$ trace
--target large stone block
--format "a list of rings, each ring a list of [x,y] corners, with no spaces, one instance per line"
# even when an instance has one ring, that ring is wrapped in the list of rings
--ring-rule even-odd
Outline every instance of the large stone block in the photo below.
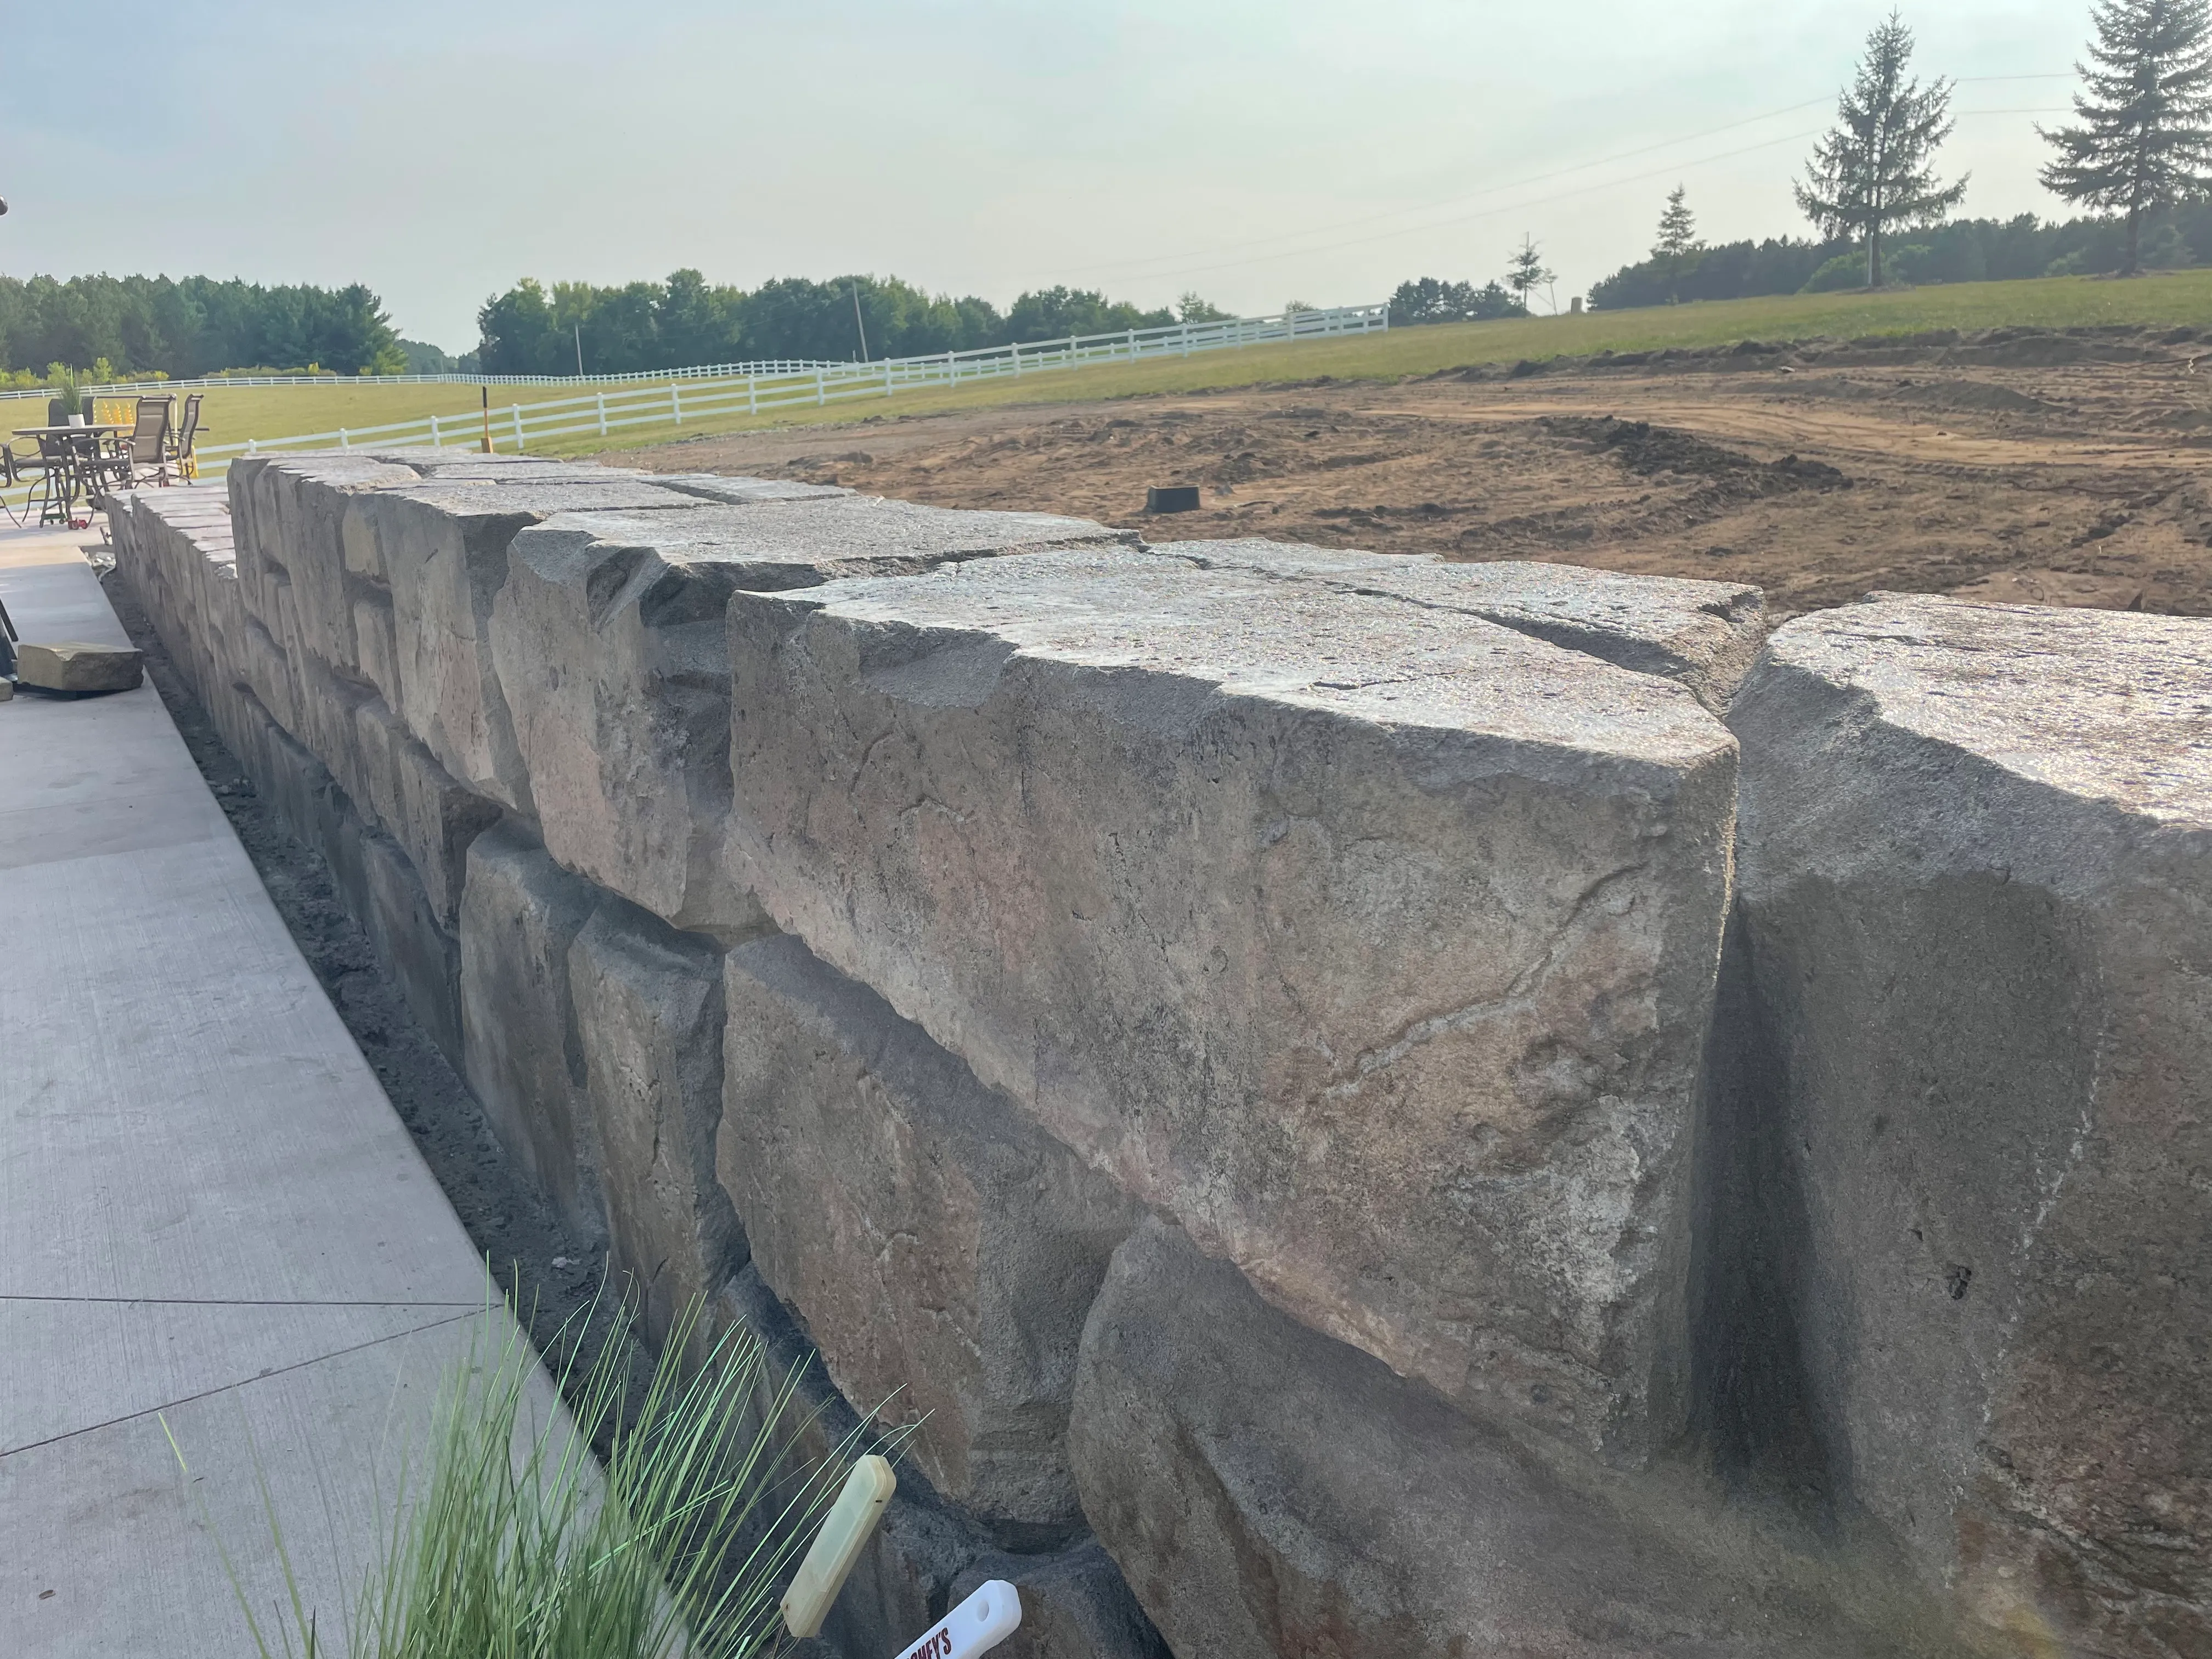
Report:
[[[1743,585],[1618,574],[1565,565],[1516,562],[1448,562],[1427,555],[1383,555],[1249,540],[1174,544],[1158,550],[1206,565],[1325,583],[1346,592],[1388,594],[1413,603],[1464,612],[1629,669],[1679,680],[1711,709],[1723,710],[1759,649],[1768,629],[1760,590]]]
[[[1505,1433],[1453,1411],[1428,1390],[1269,1308],[1229,1265],[1203,1257],[1174,1229],[1150,1223],[1118,1251],[1085,1332],[1070,1439],[1086,1515],[1175,1653],[1213,1658],[1462,1659],[1474,1654],[1541,1655],[1552,1659],[1681,1654],[1731,1659],[1873,1659],[1954,1651],[1940,1629],[1915,1633],[1910,1621],[1869,1635],[1848,1624],[1816,1591],[1756,1552],[1698,1551],[1693,1528],[1633,1516],[1570,1486]]]
[[[448,929],[457,925],[465,876],[465,853],[476,836],[500,819],[499,806],[461,787],[406,731],[380,697],[370,697],[355,708],[355,743],[366,797],[356,803],[401,844],[421,878],[430,904]]]
[[[723,976],[720,950],[617,899],[607,898],[580,932],[569,952],[569,982],[586,1085],[602,1160],[601,1179],[614,1270],[628,1275],[655,1340],[663,1340],[684,1309],[706,1300],[745,1260],[744,1239],[728,1197],[714,1179],[714,1142],[722,1111]]]
[[[705,502],[617,474],[584,480],[450,481],[450,474],[409,487],[380,489],[351,503],[360,532],[370,544],[356,560],[378,570],[392,599],[397,652],[393,709],[447,769],[473,791],[526,813],[531,808],[527,781],[515,746],[513,724],[491,661],[488,629],[493,598],[506,577],[507,544],[518,532],[555,513],[581,508],[696,510]]]
[[[1688,1127],[1727,896],[1735,745],[1689,692],[1453,611],[1146,555],[1067,552],[732,601],[733,862],[778,923],[887,1000],[1131,1192],[1182,1220],[1206,1249],[1240,1262],[1279,1304],[1466,1404],[1522,1418],[1632,1462],[1681,1422]]]
[[[1743,743],[1741,909],[1753,1003],[1736,1042],[1766,1051],[1747,1076],[1783,1180],[1799,1194],[1788,1283],[1815,1424],[1840,1488],[1898,1531],[1927,1576],[2035,1651],[2166,1656],[2212,1650],[2212,623],[1881,596],[1784,627],[1741,690],[1731,721]]]
[[[106,693],[136,689],[143,678],[143,655],[135,648],[78,641],[60,641],[45,644],[25,642],[16,646],[15,678],[25,686],[68,694]]]
[[[750,506],[695,500],[690,513],[575,512],[516,535],[507,578],[491,611],[491,651],[548,849],[564,864],[680,927],[732,937],[758,925],[757,907],[726,880],[720,845],[728,809],[728,672],[723,615],[733,591],[803,587],[849,574],[905,574],[954,561],[1130,537],[1085,521],[1037,514],[960,513],[844,495],[840,499],[769,499]]]
[[[500,1139],[570,1224],[599,1234],[605,1228],[598,1173],[601,1166],[571,993],[569,951],[599,899],[599,890],[561,869],[525,831],[502,825],[481,834],[470,844],[459,928],[464,1073]]]
[[[227,473],[228,491],[240,552],[246,562],[246,607],[275,636],[284,637],[275,611],[276,586],[283,584],[296,588],[296,624],[305,645],[347,675],[358,672],[346,567],[349,507],[357,495],[420,482],[414,470],[349,452],[309,452],[293,454],[240,457]]]
[[[1045,1526],[1073,1522],[1079,1515],[1063,1441],[1081,1325],[1112,1251],[1139,1218],[1137,1208],[875,994],[816,960],[799,940],[782,935],[738,946],[727,956],[726,1060],[718,1170],[744,1220],[757,1269],[801,1314],[843,1395],[896,1422],[922,1422],[910,1454],[941,1492],[991,1519]]]

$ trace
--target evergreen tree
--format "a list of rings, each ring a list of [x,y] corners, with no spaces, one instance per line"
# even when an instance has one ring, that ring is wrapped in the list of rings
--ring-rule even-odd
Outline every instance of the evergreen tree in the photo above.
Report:
[[[1677,303],[1679,278],[1681,269],[1689,256],[1703,248],[1696,237],[1694,216],[1686,205],[1686,185],[1680,185],[1668,195],[1667,207],[1659,222],[1658,237],[1652,252],[1653,259],[1665,270],[1669,280],[1669,303]]]
[[[1525,311],[1534,291],[1554,280],[1555,273],[1542,266],[1540,247],[1524,233],[1523,245],[1510,257],[1505,283],[1513,292],[1520,307]]]
[[[2043,134],[2059,152],[2040,175],[2045,186],[2069,200],[2125,212],[2126,230],[2125,276],[2140,270],[2142,220],[2147,212],[2203,191],[2212,164],[2212,0],[2100,0],[2092,12],[2097,38],[2088,49],[2091,64],[2076,65],[2087,88],[2074,98],[2080,125]]]
[[[1863,239],[1867,251],[1869,287],[1881,285],[1883,238],[1893,229],[1934,225],[1964,198],[1967,179],[1946,185],[1937,183],[1931,164],[1934,153],[1952,131],[1950,82],[1940,78],[1925,87],[1906,76],[1915,40],[1895,11],[1869,35],[1866,54],[1857,66],[1854,83],[1839,98],[1839,124],[1821,141],[1810,161],[1807,180],[1795,187],[1797,204],[1828,239]]]

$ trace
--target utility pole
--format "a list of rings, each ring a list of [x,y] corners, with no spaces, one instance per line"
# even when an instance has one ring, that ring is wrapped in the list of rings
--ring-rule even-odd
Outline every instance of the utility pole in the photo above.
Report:
[[[851,290],[860,343],[860,360],[865,362],[870,359],[865,331],[865,325],[857,291],[857,283],[851,284]]]
[[[575,349],[578,376],[581,378],[585,372],[580,342],[580,322],[579,319],[574,324]]]

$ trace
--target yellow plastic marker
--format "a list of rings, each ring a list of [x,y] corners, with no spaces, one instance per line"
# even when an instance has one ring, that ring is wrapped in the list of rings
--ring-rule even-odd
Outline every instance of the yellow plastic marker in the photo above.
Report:
[[[817,1636],[860,1552],[869,1540],[897,1484],[889,1461],[875,1454],[858,1459],[781,1604],[787,1628],[794,1638]]]

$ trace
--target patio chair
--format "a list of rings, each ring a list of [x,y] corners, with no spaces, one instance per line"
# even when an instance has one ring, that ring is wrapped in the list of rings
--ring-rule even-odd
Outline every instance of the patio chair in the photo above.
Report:
[[[179,477],[187,483],[197,479],[195,445],[199,428],[199,416],[204,393],[193,392],[186,396],[181,421],[172,438],[171,454]]]
[[[88,442],[94,434],[58,429],[40,434],[39,477],[32,496],[41,507],[38,523],[73,525],[76,500],[84,487],[83,469],[88,462],[96,464],[97,450]]]
[[[169,438],[175,401],[173,396],[141,398],[137,401],[134,427],[103,471],[122,488],[149,481],[165,485],[171,482]]]
[[[32,495],[37,493],[33,481],[42,477],[45,469],[43,462],[34,457],[17,454],[11,445],[0,442],[0,492],[10,490],[20,485],[32,485]],[[23,515],[17,514],[0,499],[0,511],[4,511],[10,520],[21,525],[28,511],[29,501],[27,495]]]

